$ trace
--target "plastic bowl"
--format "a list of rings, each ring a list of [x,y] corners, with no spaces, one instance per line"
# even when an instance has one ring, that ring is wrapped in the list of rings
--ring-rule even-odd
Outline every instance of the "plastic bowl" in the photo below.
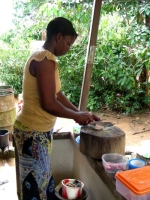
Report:
[[[129,167],[127,168],[132,169],[143,167],[146,165],[146,162],[138,158],[134,158],[134,159],[129,160],[128,165]]]
[[[116,171],[121,169],[122,170],[127,170],[128,160],[125,156],[120,154],[115,153],[112,153],[108,154],[103,154],[102,157],[102,163],[104,168],[106,172],[111,173],[115,173]]]
[[[78,125],[74,125],[73,128],[73,133],[78,134],[80,134],[81,126],[77,124]]]
[[[76,199],[80,197],[82,193],[82,190],[84,186],[84,183],[79,180],[73,179],[66,179],[62,180],[62,197],[68,199]]]

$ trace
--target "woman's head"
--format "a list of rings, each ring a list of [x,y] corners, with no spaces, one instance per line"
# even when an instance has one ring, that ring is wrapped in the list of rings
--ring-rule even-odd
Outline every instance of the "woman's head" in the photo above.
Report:
[[[64,36],[72,36],[76,38],[78,35],[75,30],[72,24],[68,19],[62,17],[58,17],[56,18],[49,22],[49,23],[46,30],[47,32],[47,40],[48,40],[53,36],[59,34],[57,33],[61,33],[63,37]]]
[[[62,17],[58,17],[51,21],[49,23],[46,30],[47,31],[46,38],[46,42],[52,45],[53,44],[53,53],[57,56],[61,56],[66,54],[70,47],[74,42],[78,35],[75,30],[71,22],[67,19]]]

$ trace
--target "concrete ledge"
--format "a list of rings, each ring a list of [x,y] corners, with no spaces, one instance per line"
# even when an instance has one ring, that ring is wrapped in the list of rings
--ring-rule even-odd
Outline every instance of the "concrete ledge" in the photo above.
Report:
[[[102,164],[102,161],[100,160],[93,159],[84,155],[80,152],[80,148],[78,144],[76,143],[75,139],[77,135],[72,133],[67,132],[65,133],[59,132],[61,133],[54,133],[54,140],[71,139],[73,145],[77,148],[81,155],[82,154],[84,156],[88,163],[96,173],[98,176],[110,191],[117,200],[125,200],[125,199],[121,194],[116,191],[115,179],[113,174],[110,174],[106,172],[105,171]]]

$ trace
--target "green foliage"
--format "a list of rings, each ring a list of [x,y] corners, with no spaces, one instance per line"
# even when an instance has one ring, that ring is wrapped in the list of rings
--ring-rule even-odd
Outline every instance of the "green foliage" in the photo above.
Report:
[[[149,41],[149,30],[145,27],[142,29],[139,28],[140,33],[137,33],[137,29],[133,29],[131,30],[121,26],[122,22],[114,19],[119,17],[113,16],[114,23],[108,15],[102,19],[101,26],[102,27],[99,31],[99,35],[97,43],[97,48],[96,52],[94,68],[93,67],[92,86],[93,86],[90,92],[91,100],[89,96],[89,102],[88,107],[93,109],[93,105],[95,105],[94,108],[101,107],[105,105],[110,108],[126,112],[127,113],[132,113],[141,108],[149,104],[150,97],[146,95],[146,92],[142,89],[142,85],[150,85],[148,82],[144,82],[140,83],[138,78],[142,72],[143,66],[144,64],[148,70],[150,66],[150,62],[149,54],[150,50],[148,45]],[[138,46],[137,41],[136,37],[138,37]],[[119,93],[119,97],[115,96]],[[117,26],[115,26],[116,21],[117,21]],[[142,33],[146,33],[142,36],[141,35]]]
[[[150,5],[148,0],[117,1],[115,0],[107,0],[103,2],[101,18],[99,27],[95,58],[87,109],[94,111],[106,107],[127,113],[133,113],[137,110],[150,106],[150,97],[149,93],[150,83],[146,78],[143,82],[140,79],[144,68],[150,71],[150,28],[145,24],[145,20],[150,14]],[[79,102],[84,71],[85,64],[86,50],[88,42],[88,35],[90,26],[93,0],[51,0],[47,1],[33,0],[15,0],[15,9],[14,22],[15,28],[6,33],[1,36],[2,43],[0,50],[1,55],[0,60],[1,64],[0,69],[0,81],[13,86],[17,95],[21,91],[23,67],[29,54],[30,41],[35,40],[41,40],[42,32],[46,27],[49,21],[55,17],[62,16],[67,18],[72,21],[79,35],[78,39],[68,53],[64,56],[59,58],[59,67],[62,86],[62,90],[71,101],[77,106]]]
[[[16,96],[20,93],[22,92],[22,87],[23,69],[24,65],[29,54],[29,51],[25,50],[13,50],[12,52],[12,49],[2,49],[0,48],[1,61],[0,70],[1,78],[0,76],[0,81],[6,85],[10,85],[13,86],[15,95]]]
[[[78,44],[71,48],[71,50],[64,56],[59,58],[59,66],[60,74],[62,85],[62,89],[65,93],[68,98],[77,106],[79,101],[81,89],[82,82],[84,69],[84,63],[85,51],[86,47],[84,43],[81,44],[83,45],[80,45]]]

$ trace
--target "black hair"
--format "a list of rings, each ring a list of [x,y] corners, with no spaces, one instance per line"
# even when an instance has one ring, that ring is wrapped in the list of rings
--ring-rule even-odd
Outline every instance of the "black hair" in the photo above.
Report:
[[[47,40],[48,40],[53,36],[59,34],[57,33],[61,33],[64,36],[68,35],[72,36],[77,37],[78,35],[75,30],[72,23],[67,19],[62,17],[58,17],[49,22],[49,24],[48,24],[46,29],[47,33]]]

